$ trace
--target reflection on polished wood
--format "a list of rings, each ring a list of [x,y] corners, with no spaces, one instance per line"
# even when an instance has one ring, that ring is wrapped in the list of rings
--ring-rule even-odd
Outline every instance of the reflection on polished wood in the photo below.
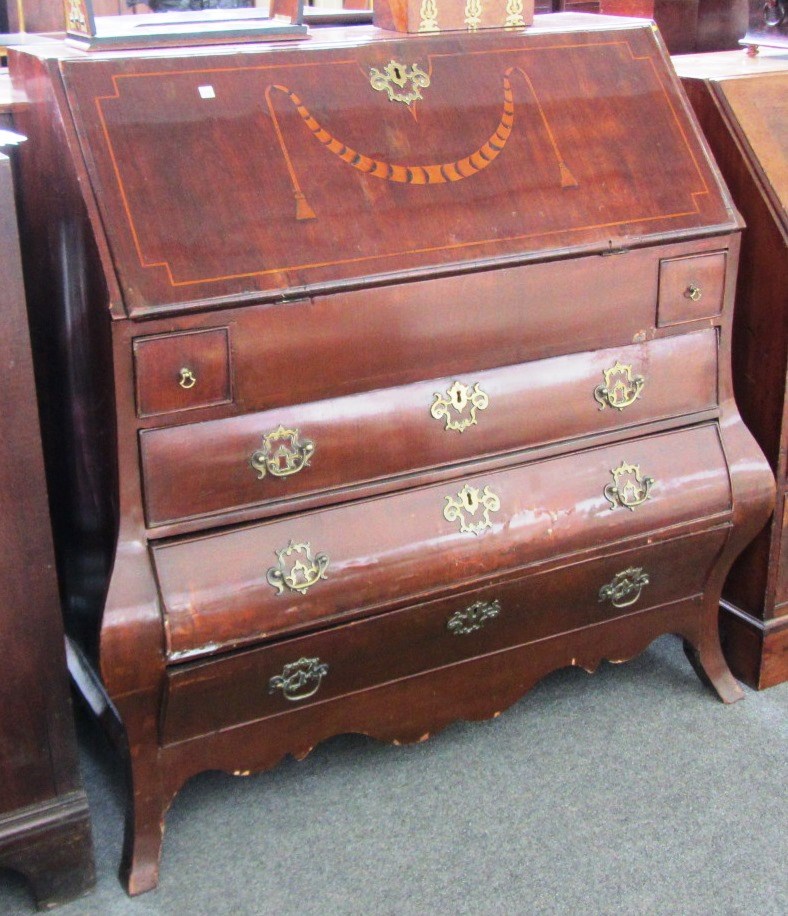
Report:
[[[35,141],[21,163],[36,349],[41,375],[60,569],[71,631],[111,700],[132,755],[124,870],[131,894],[156,886],[164,811],[186,779],[202,770],[259,771],[343,731],[399,742],[420,740],[453,721],[497,715],[556,667],[629,659],[666,631],[681,635],[694,664],[726,703],[742,696],[721,655],[717,629],[719,594],[728,567],[769,515],[774,480],[735,408],[730,381],[730,327],[741,227],[651,26],[614,17],[563,14],[523,30],[405,36],[366,27],[321,30],[319,40],[238,49],[87,56],[61,47],[12,55],[14,80],[31,95],[23,126]],[[630,367],[637,396],[616,390],[615,366]],[[464,424],[461,433],[433,414],[442,398]],[[36,176],[56,173],[62,193],[55,201]],[[600,410],[601,385],[615,388],[614,405]],[[383,75],[397,85],[391,94],[375,86]],[[599,600],[610,583],[617,602]],[[472,629],[458,638],[448,621]]]

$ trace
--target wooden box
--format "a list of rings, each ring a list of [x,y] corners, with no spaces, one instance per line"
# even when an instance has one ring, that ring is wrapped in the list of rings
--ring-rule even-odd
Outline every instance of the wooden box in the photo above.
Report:
[[[534,15],[534,0],[375,0],[373,11],[374,22],[380,28],[404,32],[475,31],[479,29],[499,28],[516,29],[531,25]]]
[[[730,328],[741,225],[651,25],[610,17],[561,13],[527,30],[405,36],[368,27],[321,31],[318,39],[254,48],[92,56],[64,48],[12,54],[13,79],[31,96],[23,128],[34,139],[21,162],[36,346],[45,386],[61,576],[72,634],[101,681],[128,740],[132,778],[125,865],[132,894],[156,885],[164,810],[185,780],[199,771],[257,772],[338,732],[356,731],[397,742],[418,740],[456,719],[497,715],[553,668],[630,658],[666,631],[682,635],[692,659],[726,702],[742,696],[721,655],[717,627],[720,588],[731,562],[767,519],[775,488],[769,468],[736,412],[730,381]],[[61,194],[53,200],[40,175],[57,175]]]

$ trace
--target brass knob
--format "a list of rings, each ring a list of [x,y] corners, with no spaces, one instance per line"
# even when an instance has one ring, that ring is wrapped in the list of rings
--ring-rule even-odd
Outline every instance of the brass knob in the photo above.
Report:
[[[599,602],[609,600],[615,608],[623,608],[635,604],[640,597],[642,589],[650,583],[649,575],[640,567],[633,567],[617,573],[612,581],[601,588],[599,592]]]
[[[189,369],[183,366],[180,370],[179,386],[187,390],[193,388],[197,381],[196,375]]]
[[[651,497],[651,491],[655,482],[653,478],[641,475],[640,466],[623,462],[620,466],[610,471],[613,476],[613,482],[607,484],[604,489],[604,496],[611,504],[611,510],[620,507],[625,507],[633,511]]]
[[[267,473],[280,478],[290,476],[299,472],[309,464],[309,460],[315,449],[314,443],[307,439],[300,440],[299,429],[289,429],[281,425],[276,429],[262,437],[262,447],[253,453],[249,460],[252,467],[258,474],[258,479],[263,479]]]
[[[684,296],[692,301],[696,301],[700,300],[702,296],[702,292],[700,287],[692,282],[687,288],[684,292]]]
[[[281,689],[284,697],[290,701],[298,701],[306,699],[314,695],[320,687],[323,678],[328,672],[328,665],[321,662],[319,658],[307,658],[303,657],[297,661],[285,665],[281,675],[274,676],[269,681],[269,693],[274,693],[277,689]]]
[[[313,557],[310,542],[295,543],[292,538],[286,547],[275,551],[278,561],[277,565],[268,569],[266,575],[267,582],[276,589],[278,595],[282,595],[286,589],[304,594],[321,579],[327,579],[327,571],[329,564],[329,557],[323,553],[318,553]]]
[[[478,601],[465,609],[455,613],[447,620],[447,629],[455,635],[467,635],[479,630],[490,620],[498,616],[501,610],[498,599],[491,602]]]
[[[603,370],[604,382],[598,386],[593,393],[602,410],[609,406],[620,411],[631,405],[639,397],[646,380],[641,376],[632,376],[632,365],[626,365],[617,360],[611,368]]]

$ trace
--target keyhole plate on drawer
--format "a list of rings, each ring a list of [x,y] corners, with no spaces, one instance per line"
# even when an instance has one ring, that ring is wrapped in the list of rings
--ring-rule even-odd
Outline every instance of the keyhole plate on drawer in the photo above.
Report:
[[[472,388],[456,380],[445,392],[436,392],[430,410],[431,416],[438,420],[445,420],[444,430],[462,432],[469,427],[477,424],[477,413],[486,409],[489,403],[489,397],[480,387],[478,383],[474,384]]]
[[[443,510],[444,517],[448,522],[460,521],[460,531],[480,535],[485,529],[493,527],[490,514],[500,509],[500,498],[487,486],[482,490],[467,483],[455,496],[448,496],[444,497],[446,504]]]

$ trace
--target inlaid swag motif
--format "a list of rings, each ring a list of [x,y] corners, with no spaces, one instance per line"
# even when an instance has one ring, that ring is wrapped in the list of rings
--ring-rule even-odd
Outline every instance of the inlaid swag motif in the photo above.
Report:
[[[519,77],[532,97],[555,157],[557,183],[564,189],[577,187],[578,183],[564,160],[530,77],[519,67],[508,67],[502,75],[502,111],[497,125],[485,143],[460,159],[428,164],[403,164],[371,157],[346,144],[314,118],[305,102],[294,92],[284,85],[275,84],[268,86],[265,92],[266,103],[287,168],[295,199],[297,220],[309,220],[318,218],[306,198],[295,170],[273,102],[274,93],[286,95],[295,108],[314,138],[335,156],[359,172],[382,180],[411,185],[432,185],[461,181],[472,177],[491,166],[505,149],[515,127],[515,105],[512,78]],[[373,89],[380,90],[380,71],[372,67],[370,82]],[[388,66],[405,67],[395,61]]]

